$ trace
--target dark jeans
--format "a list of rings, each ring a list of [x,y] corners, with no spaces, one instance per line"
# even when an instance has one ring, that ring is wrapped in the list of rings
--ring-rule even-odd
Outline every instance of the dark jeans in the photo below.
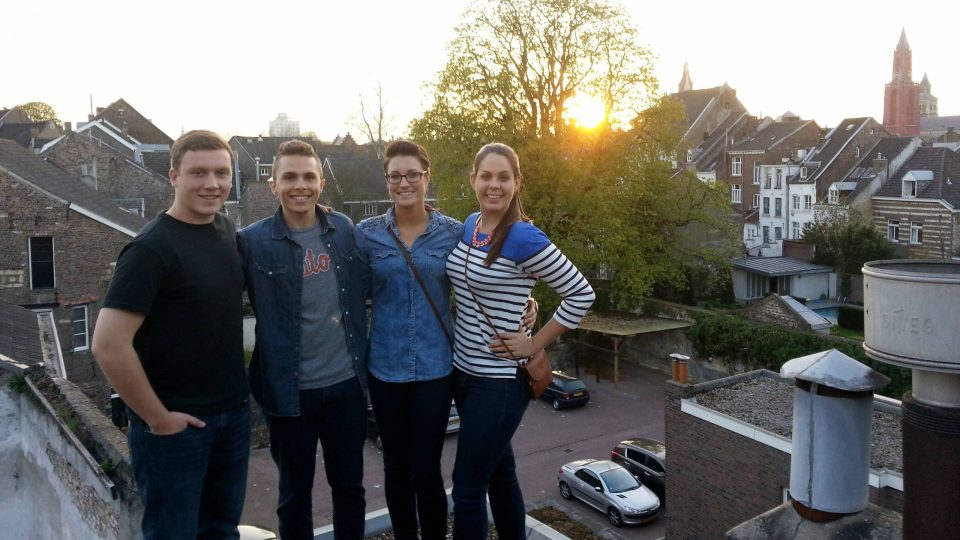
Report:
[[[250,415],[248,405],[233,410],[220,414],[196,416],[207,424],[204,428],[187,427],[184,431],[170,435],[153,435],[145,423],[131,411],[128,438],[134,473],[144,508],[142,528],[145,539],[238,539],[238,527],[244,502],[250,444]]]
[[[506,379],[476,377],[457,370],[455,395],[461,421],[453,478],[454,524],[454,540],[486,539],[488,527],[486,501],[488,492],[495,525],[501,540],[519,540],[525,538],[525,506],[516,473],[516,465],[510,442],[529,403],[529,395],[526,383],[522,378]]]
[[[447,531],[447,503],[440,463],[452,396],[452,375],[435,380],[404,383],[384,382],[370,375],[368,379],[371,398],[382,443],[385,479],[385,493],[395,539],[400,540],[416,540],[418,517],[423,540],[444,539]]]
[[[300,391],[300,415],[295,417],[267,416],[271,447],[271,455],[279,470],[279,497],[277,511],[281,539],[287,540],[313,539],[312,498],[318,440],[322,447],[324,467],[332,494],[334,535],[336,539],[360,539],[364,536],[365,492],[363,485],[363,450],[366,428],[366,402],[358,378],[351,379],[325,388]]]

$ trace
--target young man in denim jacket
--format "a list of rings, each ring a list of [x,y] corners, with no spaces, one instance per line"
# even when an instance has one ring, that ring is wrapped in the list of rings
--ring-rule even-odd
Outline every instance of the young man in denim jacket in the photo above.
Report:
[[[279,470],[279,498],[277,510],[281,537],[287,540],[313,538],[311,494],[315,470],[317,441],[322,445],[323,459],[333,502],[334,526],[337,538],[358,539],[363,537],[365,508],[362,455],[366,426],[366,315],[365,304],[368,269],[356,253],[353,224],[347,216],[321,208],[317,202],[324,185],[319,158],[309,144],[295,140],[282,143],[274,160],[274,176],[269,183],[281,206],[273,216],[253,224],[238,233],[238,243],[249,297],[257,318],[256,343],[249,370],[251,391],[265,413],[270,434],[271,454]]]

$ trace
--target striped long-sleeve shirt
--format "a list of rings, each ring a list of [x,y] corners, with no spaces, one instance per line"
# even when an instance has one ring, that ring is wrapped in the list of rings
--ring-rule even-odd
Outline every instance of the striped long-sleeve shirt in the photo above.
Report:
[[[454,360],[455,367],[473,375],[496,378],[511,378],[516,376],[517,362],[502,359],[490,352],[488,345],[495,333],[485,317],[477,308],[474,298],[482,304],[483,309],[499,332],[516,332],[520,326],[526,302],[537,280],[542,279],[564,299],[552,318],[567,328],[575,328],[595,299],[594,291],[585,278],[540,229],[529,223],[517,222],[511,228],[504,242],[500,257],[489,266],[483,264],[490,246],[469,248],[478,214],[473,214],[465,220],[463,236],[447,260],[447,272],[454,289],[457,307]],[[487,236],[479,234],[478,241]],[[467,289],[468,282],[473,294]]]

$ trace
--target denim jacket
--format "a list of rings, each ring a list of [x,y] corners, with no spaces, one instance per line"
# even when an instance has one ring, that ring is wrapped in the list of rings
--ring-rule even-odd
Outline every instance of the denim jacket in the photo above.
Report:
[[[257,222],[239,231],[237,245],[241,256],[248,295],[257,318],[256,341],[249,369],[251,393],[267,414],[278,416],[296,416],[300,414],[299,384],[302,274],[303,249],[290,237],[290,230],[282,216],[282,209],[278,209],[274,216]],[[354,368],[362,387],[366,390],[366,314],[365,301],[369,284],[368,268],[359,255],[354,240],[354,225],[347,216],[336,212],[327,213],[318,207],[317,214],[320,221],[319,234],[325,243],[335,265],[340,305],[349,350],[353,357]]]
[[[386,214],[367,219],[358,224],[355,232],[357,247],[370,266],[372,286],[372,314],[368,366],[372,375],[387,382],[404,382],[433,380],[452,373],[452,352],[449,342],[421,288],[394,240],[387,231],[388,226],[399,236],[392,207]],[[457,244],[464,228],[461,222],[431,210],[428,227],[415,241],[410,252],[417,268],[452,337],[454,328],[450,308],[450,287],[445,267],[447,257]]]

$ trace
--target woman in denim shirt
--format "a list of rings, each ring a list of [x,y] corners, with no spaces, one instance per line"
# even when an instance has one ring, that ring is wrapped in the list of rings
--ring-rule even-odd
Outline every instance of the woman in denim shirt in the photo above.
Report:
[[[372,315],[368,364],[370,394],[383,446],[386,499],[396,539],[416,539],[418,518],[423,539],[443,539],[447,528],[447,501],[440,466],[440,460],[452,397],[452,354],[449,334],[454,326],[450,312],[450,288],[445,269],[446,258],[457,243],[464,229],[461,223],[426,206],[425,193],[430,180],[428,155],[422,147],[410,141],[395,141],[386,148],[384,170],[388,191],[395,205],[385,214],[364,220],[356,228],[357,246],[369,263],[372,276]],[[411,256],[442,319],[442,327],[389,230],[393,232]]]

